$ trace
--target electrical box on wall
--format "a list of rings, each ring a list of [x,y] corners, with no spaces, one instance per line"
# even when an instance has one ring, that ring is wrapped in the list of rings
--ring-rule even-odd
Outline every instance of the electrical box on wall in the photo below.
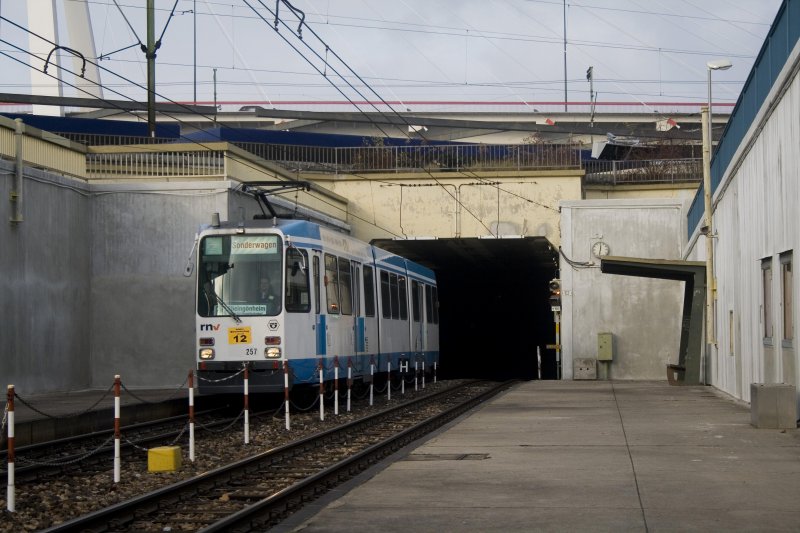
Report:
[[[609,332],[604,332],[602,333],[598,333],[597,356],[598,361],[613,361],[613,334]]]

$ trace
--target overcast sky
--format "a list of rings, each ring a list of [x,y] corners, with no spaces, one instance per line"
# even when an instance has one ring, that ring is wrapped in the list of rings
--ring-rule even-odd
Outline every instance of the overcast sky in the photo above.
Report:
[[[302,41],[297,38],[298,15],[281,2],[279,32],[274,30],[276,0],[178,0],[172,20],[168,18],[175,0],[156,0],[156,37],[166,28],[157,60],[157,92],[166,99],[181,101],[213,101],[215,68],[217,102],[256,102],[283,107],[282,101],[339,101],[381,98],[411,104],[416,101],[543,102],[564,100],[564,0],[292,0],[292,4],[306,15]],[[706,97],[706,60],[729,58],[735,65],[730,71],[714,73],[714,101],[734,103],[782,0],[570,0],[566,3],[568,100],[585,102],[590,97],[586,70],[592,66],[598,102],[701,102]],[[102,83],[130,98],[145,99],[145,91],[113,74],[146,86],[146,64],[138,41],[146,42],[146,0],[107,0],[89,0],[97,55],[104,55]],[[0,44],[0,92],[36,93],[25,80],[25,69],[15,59],[24,59],[28,35],[8,21],[27,27],[23,0],[0,0]],[[70,36],[62,27],[58,44],[70,47]],[[68,88],[65,96],[86,96]],[[106,98],[124,98],[107,90]],[[357,88],[348,87],[342,76]]]

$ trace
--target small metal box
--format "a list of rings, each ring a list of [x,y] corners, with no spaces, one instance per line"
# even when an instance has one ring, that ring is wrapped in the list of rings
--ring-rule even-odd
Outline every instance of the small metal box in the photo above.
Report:
[[[573,360],[573,380],[597,380],[597,366],[595,358],[577,358]]]
[[[601,333],[598,333],[597,358],[598,361],[609,361],[613,360],[613,334],[609,332],[605,332]]]

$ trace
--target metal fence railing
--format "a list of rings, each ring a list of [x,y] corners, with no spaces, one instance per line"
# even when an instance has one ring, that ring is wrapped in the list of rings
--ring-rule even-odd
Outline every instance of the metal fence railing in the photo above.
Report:
[[[225,152],[218,150],[186,151],[164,152],[145,151],[140,152],[102,153],[91,153],[86,156],[87,173],[90,179],[118,179],[128,177],[177,178],[183,178],[217,176],[225,177]]]
[[[666,184],[699,183],[702,179],[702,159],[661,159],[659,160],[608,161],[601,160],[595,161],[583,161],[583,167],[586,172],[584,180],[584,185],[618,185],[641,184]]]
[[[340,174],[457,171],[575,169],[585,169],[584,185],[665,184],[696,183],[702,180],[702,162],[698,159],[672,159],[629,161],[581,161],[579,149],[571,145],[479,145],[342,147],[324,147],[254,143],[234,143],[240,148],[256,156],[294,171]],[[226,176],[226,150],[183,150],[165,151],[168,146],[160,145],[152,150],[137,152],[135,148],[121,152],[106,151],[86,154],[86,171],[91,179],[115,179],[129,177],[164,177],[168,178],[218,176]]]
[[[545,169],[581,168],[580,149],[573,145],[542,145],[526,144],[491,145],[485,144],[453,145],[379,146],[349,147],[322,147],[252,143],[234,143],[239,147],[266,160],[272,161],[291,170],[331,172],[336,174],[366,172],[394,172]]]

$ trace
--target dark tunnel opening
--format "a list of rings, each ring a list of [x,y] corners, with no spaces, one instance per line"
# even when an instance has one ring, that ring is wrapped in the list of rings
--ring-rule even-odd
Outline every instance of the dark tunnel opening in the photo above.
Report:
[[[434,269],[439,287],[440,345],[440,363],[439,376],[443,379],[476,378],[498,380],[539,378],[537,347],[541,348],[541,379],[557,379],[556,352],[546,346],[555,343],[555,324],[549,301],[549,281],[557,276],[557,251],[542,236],[510,239],[455,239],[374,241],[375,245],[411,259]]]

